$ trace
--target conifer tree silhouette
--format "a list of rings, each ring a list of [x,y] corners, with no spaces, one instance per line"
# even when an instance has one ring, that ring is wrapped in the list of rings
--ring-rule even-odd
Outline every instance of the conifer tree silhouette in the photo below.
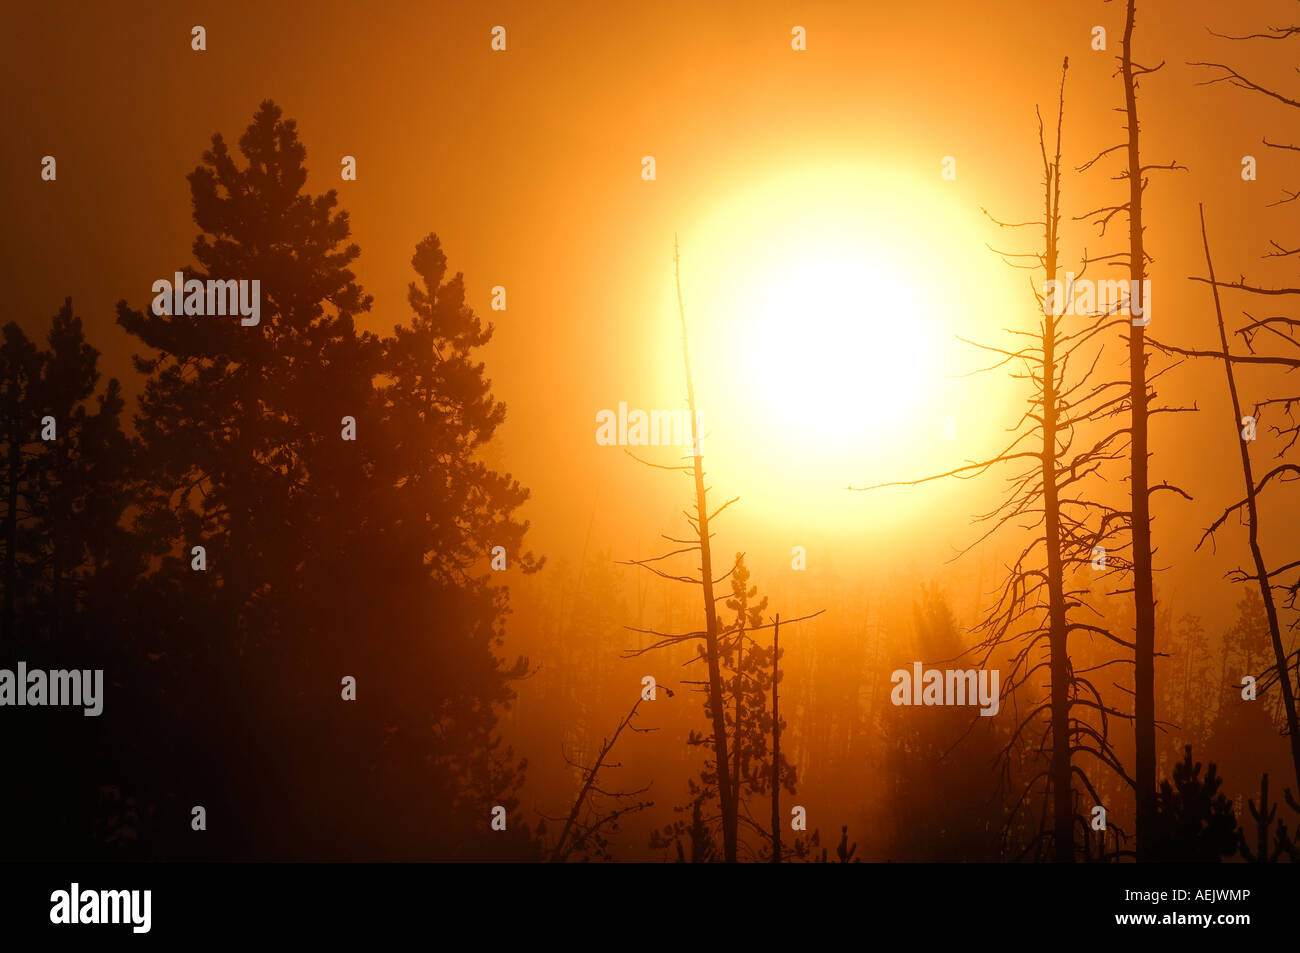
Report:
[[[1282,818],[1277,818],[1278,806],[1276,802],[1270,804],[1268,788],[1268,772],[1262,774],[1258,806],[1254,800],[1247,799],[1248,810],[1256,822],[1257,836],[1255,851],[1251,851],[1244,828],[1238,832],[1238,844],[1241,854],[1248,862],[1259,863],[1277,862],[1284,854],[1294,862],[1300,858],[1300,848],[1288,830],[1286,820]],[[1300,810],[1290,792],[1286,790],[1284,794],[1289,806]],[[1276,819],[1277,825],[1274,831],[1274,843],[1270,845],[1268,834],[1270,827]]]
[[[218,133],[189,179],[198,235],[188,278],[261,281],[261,322],[250,327],[229,316],[152,314],[118,304],[118,322],[149,349],[135,364],[148,377],[136,419],[144,473],[136,531],[154,547],[158,567],[150,578],[154,649],[166,645],[165,631],[189,633],[167,655],[166,724],[203,717],[198,743],[175,730],[168,740],[180,788],[205,790],[222,805],[236,834],[207,848],[232,856],[354,858],[537,856],[527,825],[516,821],[493,837],[486,821],[494,804],[515,810],[522,766],[495,736],[496,711],[514,696],[509,682],[529,668],[525,659],[506,665],[498,658],[509,594],[488,568],[494,546],[504,546],[509,569],[532,573],[541,564],[522,544],[528,526],[513,517],[528,492],[479,456],[506,415],[474,353],[492,334],[467,304],[461,275],[450,276],[438,238],[431,234],[415,248],[410,322],[385,339],[355,326],[373,304],[351,270],[360,253],[334,192],[307,194],[306,154],[293,121],[265,101],[238,142],[242,165]],[[261,788],[302,806],[285,818],[266,811],[228,767],[238,761],[256,770]],[[357,701],[341,701],[341,677],[356,678]],[[197,572],[190,551],[205,547],[207,570]]]
[[[99,386],[98,351],[85,341],[81,319],[74,315],[71,299],[66,299],[50,323],[43,348],[28,339],[16,324],[7,325],[0,358],[3,380],[0,403],[6,447],[0,455],[7,514],[4,590],[7,629],[2,664],[10,669],[20,659],[31,668],[106,668],[119,674],[138,662],[125,644],[120,623],[143,562],[121,518],[130,503],[130,447],[119,421],[124,402],[116,379]],[[0,813],[28,818],[9,837],[12,855],[46,858],[84,855],[93,849],[93,819],[86,805],[95,803],[97,786],[119,769],[97,721],[75,730],[28,708],[0,718],[0,747],[29,768],[27,782],[0,791]],[[115,714],[129,709],[113,701]]]
[[[1202,763],[1193,761],[1191,745],[1186,745],[1184,760],[1174,768],[1173,784],[1163,780],[1154,800],[1154,835],[1149,843],[1149,860],[1159,862],[1217,862],[1233,853],[1238,847],[1237,823],[1232,804],[1219,790],[1222,783],[1214,763],[1210,763],[1204,779],[1200,778]]]

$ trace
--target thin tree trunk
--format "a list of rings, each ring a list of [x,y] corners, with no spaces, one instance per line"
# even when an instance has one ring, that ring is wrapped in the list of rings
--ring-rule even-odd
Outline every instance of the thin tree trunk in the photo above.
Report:
[[[1298,790],[1300,790],[1300,723],[1297,719],[1296,703],[1288,669],[1286,652],[1281,639],[1279,621],[1268,573],[1258,538],[1258,511],[1255,485],[1247,441],[1240,438],[1237,428],[1241,426],[1242,414],[1217,286],[1206,234],[1202,204],[1200,210],[1201,229],[1210,285],[1213,295],[1233,413],[1233,431],[1238,437],[1248,516],[1248,539],[1267,619],[1274,656],[1277,667]],[[1261,811],[1267,810],[1267,804],[1261,802]]]
[[[741,759],[743,746],[741,742],[742,696],[742,675],[744,630],[743,625],[737,634],[736,649],[736,673],[733,681],[734,705],[732,746],[733,750],[733,769],[732,773],[733,789],[733,801],[736,805],[737,815],[739,811],[741,778],[743,774]]]
[[[1056,410],[1054,388],[1048,383],[1045,392],[1044,417],[1044,499],[1048,584],[1049,591],[1052,751],[1050,770],[1053,790],[1053,814],[1054,860],[1059,863],[1073,863],[1073,803],[1069,721],[1070,713],[1069,685],[1070,665],[1068,654],[1062,559],[1060,548],[1060,514],[1055,470]],[[1054,372],[1051,342],[1047,342],[1045,376]]]
[[[773,641],[772,685],[772,711],[773,717],[772,740],[772,791],[771,795],[772,809],[771,823],[772,837],[772,863],[781,863],[780,773],[780,730],[779,707],[779,633],[780,617],[778,613],[774,620]]]
[[[1154,695],[1155,609],[1152,574],[1152,552],[1148,478],[1148,408],[1144,327],[1130,321],[1129,338],[1131,427],[1130,470],[1132,552],[1135,610],[1135,656],[1134,687],[1136,834],[1138,860],[1147,860],[1153,828],[1155,780],[1155,700]],[[1139,146],[1139,127],[1132,46],[1135,17],[1135,0],[1128,0],[1122,51],[1122,70],[1128,138],[1130,286],[1133,290],[1129,314],[1146,316],[1146,306],[1142,299],[1145,260],[1142,215],[1142,173]]]
[[[1055,337],[1057,330],[1056,316],[1044,308],[1042,388],[1042,447],[1041,464],[1049,605],[1049,627],[1052,752],[1049,770],[1053,794],[1053,859],[1060,864],[1074,861],[1072,779],[1069,723],[1070,711],[1070,678],[1063,571],[1061,520],[1058,484],[1057,439],[1059,412],[1056,385]],[[1054,162],[1047,165],[1045,212],[1046,225],[1044,263],[1047,281],[1055,281],[1057,273],[1061,166],[1061,130],[1065,74],[1068,64],[1068,57],[1063,66]]]
[[[732,791],[720,672],[717,622],[712,575],[711,545],[702,452],[698,430],[699,423],[690,365],[685,317],[680,284],[680,258],[675,238],[675,278],[682,332],[682,348],[688,396],[688,406],[694,440],[693,453],[693,469],[696,492],[697,526],[701,550],[702,589],[706,619],[706,662],[708,667],[710,708],[712,715],[717,782],[723,825],[725,862],[735,862],[737,858],[738,815]]]
[[[1058,410],[1055,383],[1055,366],[1054,337],[1057,324],[1051,315],[1045,315],[1043,382],[1043,440],[1042,469],[1049,606],[1049,632],[1051,688],[1052,754],[1050,768],[1053,791],[1053,814],[1054,860],[1059,863],[1073,862],[1073,807],[1071,793],[1069,670],[1064,589],[1056,451]],[[1048,273],[1055,280],[1056,253],[1054,242],[1049,242]]]
[[[623,731],[635,715],[642,699],[638,698],[627,715],[620,723],[613,734],[603,745],[594,763],[589,769],[550,857],[551,862],[560,862],[566,859],[571,850],[568,840],[572,829],[601,768],[604,767],[604,760],[612,749]]]

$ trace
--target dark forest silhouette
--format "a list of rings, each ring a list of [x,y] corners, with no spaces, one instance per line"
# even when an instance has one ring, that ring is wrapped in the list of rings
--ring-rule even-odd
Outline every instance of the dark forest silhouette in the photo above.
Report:
[[[121,390],[114,380],[96,394],[96,359],[68,302],[55,318],[46,348],[38,348],[12,323],[5,329],[6,497],[5,629],[11,657],[35,666],[103,667],[108,676],[106,711],[85,730],[79,710],[5,719],[6,742],[32,766],[32,786],[6,790],[8,815],[27,818],[17,855],[312,859],[531,856],[528,821],[490,832],[484,803],[513,808],[523,762],[500,746],[494,720],[528,662],[502,663],[496,656],[509,601],[487,572],[491,548],[503,545],[514,568],[531,573],[541,564],[525,547],[526,524],[513,517],[528,491],[475,456],[506,415],[474,354],[493,334],[472,312],[434,234],[421,241],[412,258],[411,317],[385,338],[357,331],[353,319],[372,305],[349,268],[359,254],[334,193],[306,195],[304,153],[293,122],[267,101],[239,141],[240,162],[219,134],[189,179],[199,234],[187,278],[261,276],[266,293],[261,326],[202,316],[156,315],[119,303],[118,320],[143,346],[135,367],[147,380],[130,440],[123,435]],[[203,805],[217,837],[189,838],[193,805]],[[48,412],[64,430],[60,440],[41,442],[37,421]],[[339,702],[345,676],[356,678],[356,702]],[[341,440],[342,418],[353,417],[361,439]],[[80,757],[69,758],[68,743],[85,745]],[[84,804],[112,804],[88,815]]]

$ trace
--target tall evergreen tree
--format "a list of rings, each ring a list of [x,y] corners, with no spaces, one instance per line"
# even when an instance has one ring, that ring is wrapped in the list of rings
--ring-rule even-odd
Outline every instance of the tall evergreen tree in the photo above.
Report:
[[[42,353],[38,399],[41,415],[53,417],[57,439],[41,442],[39,456],[34,460],[37,526],[41,538],[45,599],[44,626],[56,642],[83,605],[82,590],[94,569],[126,554],[129,548],[118,522],[127,505],[126,486],[129,448],[119,420],[125,403],[117,379],[110,380],[93,410],[90,403],[99,382],[98,351],[85,340],[81,319],[74,315],[70,297],[53,318],[47,348]],[[129,558],[123,568],[139,568]]]
[[[12,536],[6,534],[5,606],[7,630],[15,633],[5,650],[6,668],[22,659],[30,669],[103,669],[111,680],[119,675],[129,654],[120,644],[116,626],[126,591],[142,566],[120,517],[129,504],[129,444],[119,424],[124,402],[116,379],[99,388],[98,351],[86,342],[81,322],[68,298],[52,320],[44,348],[36,346],[13,323],[7,327],[0,357],[4,371],[4,488],[13,513]],[[0,723],[0,747],[27,767],[25,784],[7,787],[0,797],[0,813],[28,820],[8,838],[13,856],[55,857],[85,855],[93,838],[93,823],[86,808],[115,769],[115,747],[105,741],[104,722],[97,719],[73,727],[37,708],[10,712]]]
[[[349,268],[361,251],[347,241],[351,227],[332,190],[321,197],[305,194],[305,153],[293,121],[282,119],[279,107],[264,101],[238,145],[248,165],[241,169],[220,133],[189,178],[195,223],[203,230],[192,245],[198,267],[185,270],[186,280],[259,280],[262,297],[260,324],[248,327],[235,317],[143,314],[119,303],[118,322],[157,354],[136,359],[137,368],[149,376],[136,423],[156,476],[150,510],[173,516],[154,525],[167,531],[169,543],[203,543],[232,621],[246,628],[253,615],[243,612],[301,563],[292,524],[299,498],[325,490],[308,481],[306,461],[314,445],[337,437],[341,415],[360,412],[377,369],[379,340],[355,330],[353,318],[371,305]]]
[[[496,655],[507,610],[506,589],[488,580],[491,546],[504,545],[511,568],[532,571],[540,563],[522,549],[526,526],[512,516],[528,495],[509,475],[497,475],[475,457],[505,417],[479,364],[469,355],[492,335],[466,306],[461,277],[444,282],[446,262],[433,236],[418,247],[413,264],[425,285],[411,293],[415,321],[388,340],[357,329],[354,319],[372,306],[350,268],[360,253],[334,192],[307,194],[305,153],[293,121],[265,101],[238,142],[242,166],[219,134],[189,179],[198,235],[187,279],[260,281],[261,322],[248,327],[232,316],[146,314],[119,303],[119,322],[153,351],[135,361],[148,380],[136,420],[148,480],[137,525],[161,560],[149,586],[155,647],[169,662],[158,691],[171,714],[203,721],[171,739],[170,798],[197,788],[221,804],[236,835],[215,848],[229,854],[280,857],[423,857],[531,849],[523,824],[487,842],[488,814],[494,803],[511,806],[520,773],[493,735],[496,707],[512,698],[509,682],[527,663],[504,667]],[[256,798],[246,776],[229,774],[235,763],[258,775]],[[206,570],[199,572],[194,546],[205,548]],[[355,702],[341,686],[353,678]]]

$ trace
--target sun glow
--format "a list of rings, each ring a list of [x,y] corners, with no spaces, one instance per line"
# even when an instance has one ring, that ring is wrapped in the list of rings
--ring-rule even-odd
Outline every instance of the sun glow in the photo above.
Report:
[[[841,441],[878,441],[894,434],[907,418],[897,410],[917,406],[935,386],[934,350],[938,316],[928,313],[930,303],[915,293],[898,273],[874,260],[870,249],[840,246],[800,248],[767,266],[740,309],[749,324],[740,347],[743,365],[753,369],[757,379],[780,385],[759,387],[756,396],[763,418],[788,435],[829,446]]]
[[[916,477],[993,446],[1005,424],[1005,390],[962,375],[989,361],[957,336],[1005,344],[1000,328],[1021,318],[1005,314],[1008,302],[1033,300],[983,243],[990,238],[976,210],[935,175],[933,183],[868,167],[813,167],[753,184],[714,206],[682,239],[683,290],[710,469],[734,466],[744,471],[748,499],[766,496],[780,514],[805,505],[826,513],[825,493],[837,495],[847,485]],[[665,374],[680,376],[680,360],[665,350]]]

